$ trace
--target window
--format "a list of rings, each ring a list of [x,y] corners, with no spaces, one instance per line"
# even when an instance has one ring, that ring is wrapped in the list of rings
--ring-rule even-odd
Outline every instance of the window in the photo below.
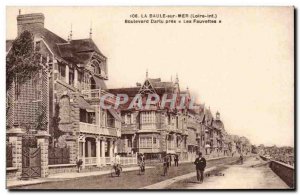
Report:
[[[133,123],[132,119],[132,115],[129,113],[127,114],[125,114],[125,124],[132,124]]]
[[[82,82],[83,78],[83,74],[80,72],[78,72],[78,83],[77,87],[80,89],[84,89],[82,87],[83,82],[82,84],[83,80]]]
[[[152,146],[152,137],[141,137],[140,140],[140,148],[151,148]]]
[[[132,147],[132,139],[130,137],[126,140],[128,140],[128,147]]]
[[[95,69],[95,73],[97,74],[101,74],[101,70],[100,67],[96,66]]]
[[[61,64],[58,66],[59,70],[59,79],[61,80],[65,80],[66,68],[66,66],[62,64]]]
[[[157,144],[157,142],[156,137],[153,137],[153,144]]]
[[[143,112],[141,115],[141,120],[142,124],[156,123],[155,122],[155,113],[153,112]]]
[[[107,126],[110,127],[115,128],[115,119],[110,112],[107,112]]]
[[[93,61],[91,66],[93,71],[94,71],[95,74],[101,74],[101,67],[100,69],[101,66],[99,62],[95,60]]]

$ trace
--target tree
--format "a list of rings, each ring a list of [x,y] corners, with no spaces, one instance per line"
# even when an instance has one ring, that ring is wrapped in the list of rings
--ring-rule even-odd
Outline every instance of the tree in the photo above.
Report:
[[[40,59],[41,55],[37,52],[35,51],[34,46],[34,42],[33,35],[28,31],[24,31],[18,38],[13,41],[12,47],[8,54],[6,58],[6,90],[8,90],[13,82],[17,77],[17,82],[19,83],[23,83],[30,79],[33,74],[37,72],[41,68],[40,63]]]

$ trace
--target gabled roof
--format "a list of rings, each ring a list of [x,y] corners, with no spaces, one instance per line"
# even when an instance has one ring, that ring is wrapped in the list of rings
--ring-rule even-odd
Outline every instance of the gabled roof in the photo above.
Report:
[[[213,123],[213,127],[214,127],[220,130],[224,130],[224,125],[222,121],[220,120],[214,120]]]
[[[128,88],[116,88],[108,89],[108,92],[114,94],[114,95],[121,94],[126,94],[130,97],[134,97],[138,92],[140,88],[141,87],[130,87]]]
[[[62,43],[57,43],[57,45],[59,52],[60,56],[64,59],[73,63],[76,63],[85,64],[90,60],[94,53],[95,52],[106,58],[100,51],[92,39],[79,39],[77,40],[72,40],[69,42],[61,44]]]
[[[154,79],[148,79],[151,83],[154,88],[173,88],[174,86],[173,82],[163,82],[162,83],[161,78],[158,78]]]
[[[213,116],[210,110],[211,109],[205,109],[205,119],[208,125],[212,125],[214,118],[213,120]]]
[[[57,43],[67,43],[67,41],[62,38],[49,30],[48,29],[39,27],[40,28],[34,28],[30,30],[31,33],[39,35],[43,38],[54,54],[60,57],[60,53],[57,46]]]
[[[50,48],[50,49],[56,56],[61,58],[69,62],[76,64],[83,64],[87,63],[94,53],[95,52],[106,58],[101,52],[92,39],[84,39],[72,40],[69,42],[47,29],[39,26],[36,26],[30,29],[31,33],[40,37],[44,39],[46,43]],[[6,43],[6,50],[7,52],[10,47],[12,42],[12,40],[7,40]]]

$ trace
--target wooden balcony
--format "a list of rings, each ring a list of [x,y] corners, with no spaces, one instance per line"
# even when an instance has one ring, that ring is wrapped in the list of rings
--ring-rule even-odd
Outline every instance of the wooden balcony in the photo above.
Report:
[[[187,127],[189,128],[198,129],[199,125],[194,119],[190,119],[190,117],[187,121]]]
[[[99,125],[87,123],[81,122],[79,122],[79,131],[83,133],[93,134],[98,135],[108,135],[120,137],[121,136],[121,132],[120,130],[116,128],[106,127],[100,127]]]
[[[90,90],[82,90],[81,93],[85,96],[83,97],[87,100],[100,100],[101,97],[105,95],[106,95],[105,102],[113,105],[116,103],[116,99],[117,97],[112,94],[109,93],[103,90],[97,89],[92,89]],[[109,95],[106,94],[111,94]]]

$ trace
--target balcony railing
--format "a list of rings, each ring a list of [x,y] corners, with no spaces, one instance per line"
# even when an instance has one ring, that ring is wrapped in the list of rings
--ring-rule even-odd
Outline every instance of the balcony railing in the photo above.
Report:
[[[79,122],[79,128],[80,132],[85,133],[95,134],[100,135],[108,135],[112,134],[110,132],[116,131],[117,132],[113,135],[120,137],[118,136],[121,136],[121,131],[115,128],[105,127],[100,127],[99,125],[87,123],[81,122]]]
[[[137,157],[121,157],[120,160],[121,165],[130,165],[137,164]]]
[[[98,125],[92,124],[81,122],[79,124],[79,128],[80,132],[95,134],[100,134],[101,132],[100,127]]]
[[[101,97],[101,96],[107,95],[107,96],[105,98],[105,102],[112,104],[115,104],[116,100],[117,97],[114,95],[107,92],[103,90],[97,89],[92,89],[88,90],[82,90],[81,92],[84,96],[84,98],[89,100],[94,99],[100,99]],[[106,94],[111,94],[109,95]]]
[[[197,129],[199,125],[194,119],[190,119],[190,117],[187,121],[187,127]]]
[[[85,157],[85,165],[96,165],[97,163],[97,157]]]

